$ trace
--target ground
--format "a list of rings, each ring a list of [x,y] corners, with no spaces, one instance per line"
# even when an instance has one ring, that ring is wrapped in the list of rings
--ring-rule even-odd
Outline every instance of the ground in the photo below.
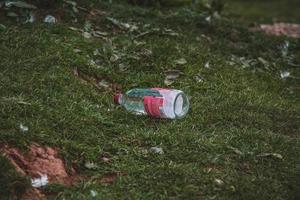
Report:
[[[257,22],[271,22],[277,13],[277,19],[299,23],[300,15],[295,10],[295,0],[285,5],[291,12],[263,13],[266,4],[254,2],[247,13],[248,2],[232,0],[226,5],[222,18],[207,20],[207,16],[201,12],[186,7],[160,8],[131,6],[125,3],[112,4],[95,1],[93,7],[102,12],[92,15],[80,10],[77,23],[64,16],[55,24],[36,23],[21,25],[2,16],[1,21],[7,28],[0,32],[0,95],[0,144],[18,148],[25,152],[34,143],[59,149],[67,170],[74,169],[84,179],[71,186],[49,184],[40,190],[50,199],[239,199],[300,199],[300,193],[300,144],[299,134],[300,128],[299,73],[300,44],[298,39],[270,36],[257,32],[249,32],[249,24],[260,17]],[[121,107],[114,105],[112,97],[116,90],[124,91],[136,87],[167,87],[181,89],[189,96],[191,104],[190,111],[186,118],[181,120],[165,120],[133,115]],[[30,185],[30,178],[18,174],[5,156],[0,156],[0,199],[18,198]],[[181,75],[171,85],[165,86],[165,70],[181,70]],[[279,10],[283,1],[278,0],[269,5]],[[163,154],[149,152],[151,147],[162,148]],[[89,33],[97,29],[99,37],[90,37]],[[289,71],[290,77],[281,77]],[[85,36],[78,29],[85,29]],[[80,6],[90,8],[87,3]]]

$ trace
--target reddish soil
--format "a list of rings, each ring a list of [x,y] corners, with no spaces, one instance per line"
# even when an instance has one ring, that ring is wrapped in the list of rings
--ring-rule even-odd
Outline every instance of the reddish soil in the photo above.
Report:
[[[58,154],[59,150],[54,148],[48,147],[43,147],[37,144],[32,144],[29,148],[28,152],[24,153],[19,150],[20,149],[10,147],[6,145],[0,148],[0,152],[2,152],[12,164],[21,175],[28,176],[31,178],[37,178],[44,174],[48,176],[49,183],[58,183],[63,184],[69,186],[81,179],[75,172],[72,168],[67,171],[65,167],[64,163]],[[45,197],[39,190],[34,188],[30,188],[25,193],[22,199],[26,200],[33,199],[45,199]]]
[[[267,34],[274,35],[278,36],[283,35],[290,37],[296,38],[300,38],[300,24],[282,23],[274,23],[273,25],[261,24],[258,28]]]

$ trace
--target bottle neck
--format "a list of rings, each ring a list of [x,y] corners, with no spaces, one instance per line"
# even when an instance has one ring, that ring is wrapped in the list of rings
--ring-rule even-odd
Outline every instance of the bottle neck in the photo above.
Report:
[[[123,95],[122,93],[118,93],[114,95],[114,100],[115,104],[120,105],[121,103],[121,99]]]

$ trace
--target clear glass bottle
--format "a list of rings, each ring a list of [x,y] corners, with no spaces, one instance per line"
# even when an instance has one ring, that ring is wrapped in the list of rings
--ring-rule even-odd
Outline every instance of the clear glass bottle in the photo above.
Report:
[[[173,89],[153,88],[136,88],[130,90],[124,94],[119,93],[114,96],[114,102],[123,106],[128,110],[136,114],[144,115],[148,115],[154,117],[160,118],[179,119],[185,117],[189,109],[189,101],[186,95],[182,91]]]

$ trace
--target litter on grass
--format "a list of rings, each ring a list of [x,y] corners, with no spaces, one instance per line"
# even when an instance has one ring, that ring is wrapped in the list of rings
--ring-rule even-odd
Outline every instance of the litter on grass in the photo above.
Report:
[[[22,132],[26,132],[30,129],[28,127],[22,124],[20,124],[20,129]]]
[[[46,174],[42,174],[41,177],[37,178],[31,179],[31,183],[33,187],[38,188],[42,187],[48,184],[48,176]]]
[[[162,148],[160,147],[151,147],[149,150],[150,152],[158,154],[164,154],[164,152]]]
[[[46,23],[53,24],[57,22],[56,18],[55,17],[51,15],[47,15],[44,19],[45,24]]]
[[[147,115],[156,118],[181,119],[185,117],[188,112],[189,108],[189,100],[187,96],[181,90],[161,88],[134,88],[124,93],[117,92],[114,96],[114,102],[119,105],[121,105],[127,110],[137,115]],[[157,150],[160,151],[159,148],[153,147],[152,150],[155,151]]]
[[[286,71],[281,71],[280,73],[280,77],[283,79],[285,79],[289,77],[290,77],[290,72]]]

